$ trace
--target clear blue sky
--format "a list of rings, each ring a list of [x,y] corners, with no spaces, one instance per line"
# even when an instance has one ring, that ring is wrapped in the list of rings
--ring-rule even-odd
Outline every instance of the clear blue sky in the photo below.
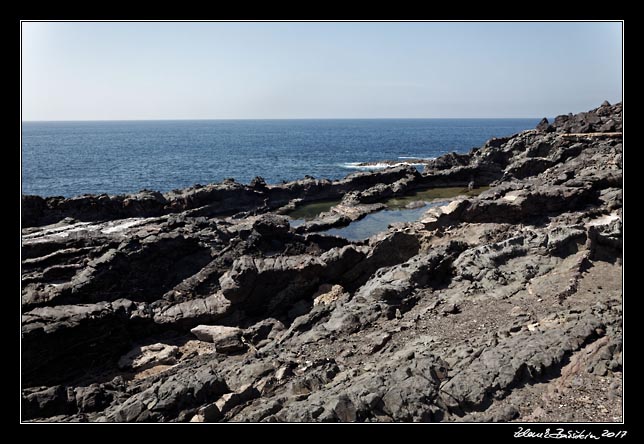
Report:
[[[51,23],[23,22],[22,27],[22,120],[226,119],[265,118],[421,118],[446,117],[539,117],[586,110],[598,106],[604,99],[614,102],[622,99],[622,23],[398,23]]]

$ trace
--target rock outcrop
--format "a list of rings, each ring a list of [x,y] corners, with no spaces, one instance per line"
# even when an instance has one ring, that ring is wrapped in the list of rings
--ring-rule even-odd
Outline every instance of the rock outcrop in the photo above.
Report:
[[[82,196],[69,199],[22,196],[22,419],[27,421],[74,422],[360,421],[365,422],[418,421],[621,421],[622,329],[622,106],[605,104],[590,112],[542,120],[536,129],[489,141],[481,148],[428,161],[423,173],[408,165],[354,174],[340,181],[308,179],[274,186],[257,177],[249,186],[229,181],[162,194],[148,191],[122,196]],[[399,224],[357,243],[320,233],[326,228],[345,225],[383,208],[383,199],[430,187],[471,187],[490,186],[478,196],[463,196],[429,210],[416,222]],[[339,204],[295,228],[283,211],[314,201],[331,199]]]

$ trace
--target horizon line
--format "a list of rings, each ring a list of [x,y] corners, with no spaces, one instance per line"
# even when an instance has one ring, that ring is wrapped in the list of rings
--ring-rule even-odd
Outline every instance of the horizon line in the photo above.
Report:
[[[21,123],[59,123],[82,122],[153,122],[166,121],[170,122],[181,121],[273,121],[312,120],[437,120],[441,119],[448,120],[469,120],[500,119],[539,119],[544,117],[527,116],[515,117],[499,117],[494,117],[317,117],[295,118],[179,118],[175,119],[171,118],[157,119],[77,119],[55,120],[21,120]],[[547,115],[546,118],[551,118]]]

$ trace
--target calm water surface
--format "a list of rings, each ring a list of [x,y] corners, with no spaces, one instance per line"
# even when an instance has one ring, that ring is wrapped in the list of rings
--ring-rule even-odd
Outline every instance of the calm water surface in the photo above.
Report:
[[[294,180],[310,175],[321,178],[338,179],[358,169],[355,163],[387,159],[436,157],[451,151],[466,152],[493,137],[507,136],[535,126],[540,119],[378,119],[372,120],[354,120],[130,121],[90,122],[24,122],[22,129],[22,185],[24,194],[73,196],[85,193],[103,193],[114,194],[135,192],[145,188],[164,192],[193,185],[217,182],[229,177],[246,183],[258,174],[271,183]]]

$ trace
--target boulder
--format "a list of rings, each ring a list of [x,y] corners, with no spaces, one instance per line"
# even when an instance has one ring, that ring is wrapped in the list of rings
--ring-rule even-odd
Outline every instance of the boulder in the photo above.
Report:
[[[125,355],[120,358],[118,364],[121,369],[138,370],[142,370],[156,365],[165,364],[174,365],[177,361],[177,355],[179,351],[179,347],[167,344],[158,343],[148,345],[135,347]]]
[[[550,126],[548,119],[544,117],[538,124],[536,127],[537,130],[544,132],[546,132]]]
[[[215,346],[216,352],[226,354],[234,353],[245,350],[246,346],[242,341],[242,329],[235,327],[231,327],[216,325],[199,325],[190,330],[198,339],[207,342],[212,342]]]

